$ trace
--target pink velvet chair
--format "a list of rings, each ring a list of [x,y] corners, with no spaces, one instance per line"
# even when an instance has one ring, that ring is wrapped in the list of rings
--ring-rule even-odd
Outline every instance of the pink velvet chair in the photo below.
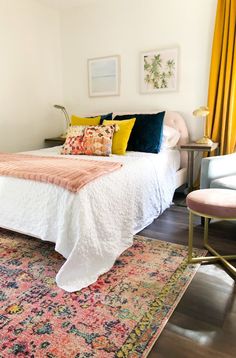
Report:
[[[228,261],[232,260],[236,260],[236,255],[227,255],[223,256],[214,249],[208,242],[208,228],[210,219],[215,218],[225,220],[236,220],[236,191],[228,189],[202,189],[191,192],[187,197],[186,201],[189,212],[189,246],[188,259],[190,263],[209,262],[219,261],[231,272],[233,276],[236,276],[236,268]],[[204,257],[193,257],[193,215],[197,215],[204,218],[204,247],[214,256]],[[236,226],[235,231],[236,233]]]

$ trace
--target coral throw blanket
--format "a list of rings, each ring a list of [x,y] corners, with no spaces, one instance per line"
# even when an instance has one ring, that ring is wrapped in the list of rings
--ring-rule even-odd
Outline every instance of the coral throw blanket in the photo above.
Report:
[[[0,153],[0,175],[49,183],[57,185],[73,192],[77,192],[85,185],[95,179],[103,175],[111,172],[119,168],[123,165],[120,163],[105,161],[65,158],[37,156],[24,154],[18,154]]]

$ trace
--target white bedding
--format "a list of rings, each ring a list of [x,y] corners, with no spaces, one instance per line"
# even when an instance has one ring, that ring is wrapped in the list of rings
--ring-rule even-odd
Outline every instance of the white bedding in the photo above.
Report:
[[[83,156],[84,159],[120,161],[124,164],[121,169],[99,178],[88,184],[75,194],[55,185],[8,177],[0,177],[0,227],[6,228],[55,243],[55,249],[67,259],[56,276],[58,286],[69,292],[79,290],[96,281],[99,275],[109,270],[118,256],[126,249],[132,245],[133,235],[148,225],[166,209],[171,204],[175,186],[175,177],[180,165],[180,155],[178,150],[166,150],[156,154],[129,152],[125,156],[97,157]],[[37,155],[59,155],[60,146],[26,153]],[[75,161],[78,157],[73,157]]]

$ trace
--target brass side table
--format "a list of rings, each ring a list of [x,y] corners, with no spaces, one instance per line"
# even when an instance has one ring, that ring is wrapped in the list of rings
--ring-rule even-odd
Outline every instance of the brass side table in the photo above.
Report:
[[[188,152],[188,184],[187,193],[191,192],[194,188],[194,153],[197,152],[209,152],[216,151],[216,155],[220,154],[219,153],[219,143],[216,142],[211,145],[202,144],[198,144],[194,142],[184,144],[180,146],[180,149]]]

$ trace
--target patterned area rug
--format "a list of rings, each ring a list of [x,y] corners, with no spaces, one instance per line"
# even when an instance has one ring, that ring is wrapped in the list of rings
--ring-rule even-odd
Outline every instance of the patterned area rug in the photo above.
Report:
[[[0,229],[0,358],[16,357],[46,358],[75,358],[146,357],[197,270],[198,265],[187,265],[187,247],[136,236],[132,247],[123,253],[109,272],[100,277],[96,283],[80,291],[73,293],[68,293],[58,288],[54,281],[54,277],[64,261],[63,257],[55,252],[53,244],[15,233]]]

